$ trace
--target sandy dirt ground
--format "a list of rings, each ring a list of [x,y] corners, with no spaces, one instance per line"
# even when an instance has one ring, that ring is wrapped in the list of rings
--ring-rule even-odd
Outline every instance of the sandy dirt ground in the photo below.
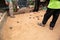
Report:
[[[1,40],[60,40],[60,30],[59,32],[60,28],[60,16],[59,19],[57,21],[56,25],[53,30],[50,30],[49,27],[50,22],[52,18],[53,17],[51,17],[45,26],[46,27],[42,27],[38,25],[39,22],[40,24],[42,20],[45,12],[45,10],[43,10],[38,12],[32,13],[34,12],[22,14],[15,15],[15,18],[12,18],[8,17],[7,20],[6,24],[4,24],[4,26],[1,31]]]

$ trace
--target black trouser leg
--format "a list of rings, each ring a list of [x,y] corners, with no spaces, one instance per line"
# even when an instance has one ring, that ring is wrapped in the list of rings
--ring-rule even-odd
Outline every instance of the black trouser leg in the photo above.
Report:
[[[38,11],[39,9],[40,0],[35,0],[35,6],[33,11]]]
[[[52,13],[52,10],[48,8],[45,15],[44,16],[42,23],[45,25],[50,17],[51,17]]]
[[[50,27],[54,27],[59,16],[59,10],[55,10],[57,11],[54,11],[53,16],[53,18],[50,24]]]

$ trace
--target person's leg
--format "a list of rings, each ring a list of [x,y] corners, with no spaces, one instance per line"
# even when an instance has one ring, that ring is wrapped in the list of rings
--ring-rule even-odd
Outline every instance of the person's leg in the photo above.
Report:
[[[40,26],[44,26],[47,22],[48,20],[51,16],[54,10],[48,8],[44,16],[42,23],[40,23]]]
[[[45,25],[46,24],[48,20],[51,16],[54,10],[50,9],[47,9],[46,14],[44,16],[42,23]]]
[[[13,12],[13,6],[12,2],[10,2],[9,7],[9,13],[11,17],[14,17]]]
[[[59,16],[59,14],[60,10],[55,10],[53,14],[53,18],[50,24],[50,28],[53,29]]]
[[[36,13],[39,9],[40,0],[35,0],[35,6],[33,12],[35,12],[36,10]]]

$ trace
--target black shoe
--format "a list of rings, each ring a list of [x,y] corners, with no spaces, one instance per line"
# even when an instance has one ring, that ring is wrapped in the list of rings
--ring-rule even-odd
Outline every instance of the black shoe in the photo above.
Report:
[[[41,23],[38,23],[38,25],[44,27],[45,25]]]
[[[48,28],[51,30],[53,30],[53,27]]]

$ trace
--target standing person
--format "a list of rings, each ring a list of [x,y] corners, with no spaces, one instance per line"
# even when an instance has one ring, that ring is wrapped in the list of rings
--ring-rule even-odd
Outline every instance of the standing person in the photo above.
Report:
[[[35,4],[33,12],[38,12],[40,3],[40,0],[35,0]]]
[[[15,17],[13,14],[13,5],[12,0],[5,0],[7,6],[8,4],[9,8],[9,13],[10,17]]]
[[[42,23],[38,24],[41,26],[44,26],[47,22],[50,17],[53,16],[53,18],[51,22],[50,23],[50,28],[52,31],[54,27],[59,16],[60,10],[60,1],[58,0],[50,0],[48,7],[43,19]]]

